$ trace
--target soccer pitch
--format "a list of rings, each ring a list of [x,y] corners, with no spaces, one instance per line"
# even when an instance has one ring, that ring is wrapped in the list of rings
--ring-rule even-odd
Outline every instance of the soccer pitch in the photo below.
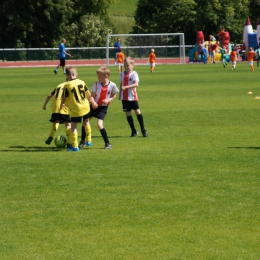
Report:
[[[149,137],[143,138],[135,115],[134,120],[139,133],[138,138],[130,138],[130,131],[118,97],[111,103],[104,124],[113,148],[105,151],[103,140],[97,128],[95,117],[91,121],[94,146],[75,153],[56,148],[53,143],[49,146],[44,143],[49,134],[51,107],[49,102],[46,112],[42,108],[45,98],[66,77],[60,72],[54,76],[52,68],[17,68],[0,69],[0,100],[1,126],[0,160],[1,164],[0,185],[0,231],[0,259],[6,260],[21,259],[101,259],[112,260],[133,259],[137,260],[180,259],[196,260],[209,259],[259,259],[260,224],[259,183],[260,161],[259,116],[260,100],[255,100],[254,96],[260,96],[259,81],[260,66],[252,73],[246,62],[238,62],[236,71],[231,71],[231,63],[225,69],[219,64],[160,65],[155,67],[155,72],[151,74],[148,66],[135,66],[141,80],[138,88],[139,102]],[[78,67],[79,78],[85,81],[90,88],[97,79],[95,71],[99,67]],[[119,85],[117,67],[111,67],[110,79]],[[56,134],[65,134],[65,128],[62,124]]]

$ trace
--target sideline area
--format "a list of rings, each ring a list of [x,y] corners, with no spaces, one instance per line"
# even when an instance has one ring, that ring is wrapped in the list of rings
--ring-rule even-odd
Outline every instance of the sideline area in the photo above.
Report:
[[[0,68],[25,67],[55,67],[59,64],[59,60],[54,60],[52,61],[20,61],[14,62],[16,61],[10,61],[0,62]],[[97,66],[106,65],[106,59],[100,60],[94,60],[96,59],[88,60],[74,60],[66,59],[66,66]],[[158,58],[157,57],[156,62],[157,65],[162,64],[179,64],[181,59],[177,58]],[[135,64],[143,65],[147,65],[148,63],[146,58],[141,58],[143,59],[135,59]],[[112,66],[114,65],[114,60],[112,59],[109,61],[109,65]],[[186,63],[189,63],[188,58],[186,58]]]

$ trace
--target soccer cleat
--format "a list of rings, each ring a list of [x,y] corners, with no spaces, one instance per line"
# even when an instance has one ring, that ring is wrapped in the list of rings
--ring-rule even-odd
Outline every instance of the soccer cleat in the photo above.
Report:
[[[45,140],[45,144],[46,144],[50,145],[53,139],[53,137],[48,137],[46,141]]]
[[[54,73],[57,74],[57,72],[58,71],[54,70]]]
[[[72,146],[72,145],[68,143],[67,144],[67,148],[73,147]]]
[[[87,143],[86,141],[86,145],[87,147],[91,147],[92,146],[92,142],[88,141]]]
[[[104,149],[112,149],[112,145],[110,143],[106,143]]]
[[[143,137],[148,137],[148,134],[146,130],[142,130]]]
[[[69,146],[71,147],[67,148],[67,151],[75,151],[75,152],[79,151],[79,148],[78,147],[74,148],[73,146]]]
[[[130,137],[136,137],[138,134],[137,130],[136,132],[132,132]]]
[[[79,146],[80,150],[81,149],[85,146],[85,141],[83,140],[81,140]]]

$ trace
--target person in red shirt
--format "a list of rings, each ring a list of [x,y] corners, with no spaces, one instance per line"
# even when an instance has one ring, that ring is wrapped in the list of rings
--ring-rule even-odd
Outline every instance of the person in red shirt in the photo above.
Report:
[[[215,56],[216,50],[219,46],[219,42],[215,43],[210,45],[210,54],[212,59],[212,63],[215,63]]]

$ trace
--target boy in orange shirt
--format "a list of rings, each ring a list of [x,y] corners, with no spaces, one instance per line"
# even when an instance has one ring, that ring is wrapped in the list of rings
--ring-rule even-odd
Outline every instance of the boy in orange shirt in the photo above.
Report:
[[[123,67],[124,55],[121,49],[119,49],[118,53],[116,55],[116,62],[118,65],[118,70],[120,74],[123,70]]]
[[[254,68],[253,61],[256,54],[253,50],[252,46],[251,48],[250,46],[249,51],[247,54],[247,56],[248,64],[249,64],[252,71],[254,71]]]
[[[235,70],[236,66],[237,53],[234,46],[233,45],[232,50],[230,54],[230,59],[232,63],[232,70]]]
[[[150,69],[151,73],[153,73],[155,65],[156,56],[154,52],[154,49],[151,49],[150,54],[148,56],[148,61],[150,64]]]

